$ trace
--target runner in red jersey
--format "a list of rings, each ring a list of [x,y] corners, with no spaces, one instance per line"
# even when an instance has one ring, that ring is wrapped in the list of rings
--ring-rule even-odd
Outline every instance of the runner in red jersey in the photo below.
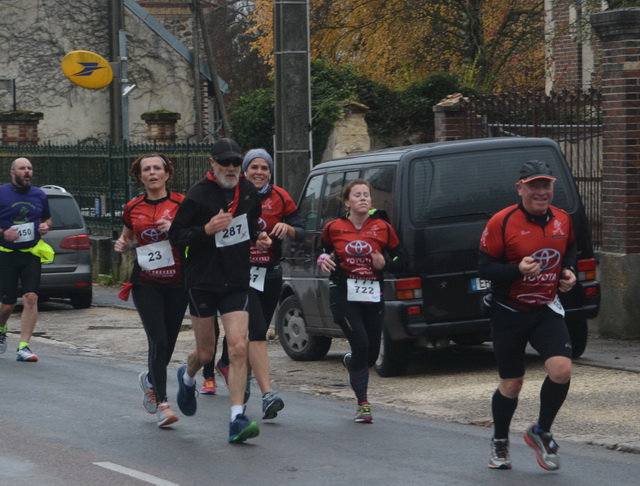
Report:
[[[252,242],[250,250],[251,274],[251,289],[249,293],[249,361],[248,372],[254,374],[261,391],[263,419],[273,419],[284,406],[284,401],[271,390],[270,369],[266,338],[269,325],[278,303],[282,285],[281,252],[281,242],[286,236],[292,240],[302,240],[304,236],[304,224],[297,207],[289,194],[284,189],[269,183],[273,172],[273,160],[265,149],[251,149],[244,157],[242,169],[247,179],[254,184],[261,197],[262,215],[259,221],[260,229],[268,234],[273,240],[272,247],[262,251]],[[228,365],[228,353],[225,339],[223,339],[222,354],[217,366],[224,373]],[[203,374],[213,376],[213,361],[205,367]],[[249,399],[251,380],[249,375],[245,395],[245,402]]]
[[[534,276],[524,275],[520,278],[502,280],[498,278],[493,286],[494,296],[497,302],[521,311],[530,311],[552,302],[556,299],[563,260],[563,256],[575,240],[570,216],[562,210],[557,208],[550,209],[542,225],[524,211],[521,203],[500,211],[488,223],[483,233],[481,241],[481,250],[496,260],[505,259],[507,264],[519,263],[523,257],[529,256],[541,264],[540,275]]]
[[[157,413],[158,426],[162,427],[175,423],[178,419],[168,403],[166,390],[167,368],[172,356],[185,313],[187,301],[182,278],[180,252],[170,244],[167,232],[184,196],[168,190],[166,185],[174,170],[172,162],[165,154],[149,154],[136,159],[131,166],[131,174],[143,184],[146,193],[126,204],[123,216],[124,227],[121,235],[115,243],[115,251],[125,253],[133,248],[133,242],[137,240],[136,257],[130,281],[122,295],[126,298],[130,290],[149,342],[148,361],[148,370],[139,374],[140,385],[143,391],[143,406],[150,413]]]
[[[347,215],[326,224],[322,236],[323,252],[318,259],[319,268],[330,275],[330,304],[335,322],[340,326],[349,342],[352,351],[343,357],[343,363],[348,372],[348,382],[355,394],[358,406],[354,421],[360,423],[372,423],[371,405],[368,400],[369,369],[375,362],[379,353],[384,311],[382,292],[383,272],[399,273],[404,267],[405,261],[397,235],[389,223],[381,217],[381,212],[372,211],[371,187],[368,181],[357,179],[348,183],[343,190],[343,201],[348,211]]]
[[[525,349],[528,343],[543,357],[548,375],[541,386],[539,418],[524,433],[525,442],[535,450],[539,465],[548,470],[559,469],[560,462],[557,452],[558,447],[550,431],[552,424],[568,393],[572,369],[571,341],[564,319],[564,311],[556,292],[568,292],[575,284],[576,245],[570,216],[561,209],[551,206],[555,179],[548,164],[544,161],[530,160],[523,165],[516,188],[521,198],[521,203],[502,210],[490,219],[481,237],[478,270],[480,278],[491,280],[491,289],[494,303],[491,318],[492,340],[500,377],[499,385],[492,398],[494,433],[491,444],[489,467],[495,469],[511,469],[511,461],[508,450],[510,423],[518,403],[518,398],[523,385],[525,369],[524,365]]]

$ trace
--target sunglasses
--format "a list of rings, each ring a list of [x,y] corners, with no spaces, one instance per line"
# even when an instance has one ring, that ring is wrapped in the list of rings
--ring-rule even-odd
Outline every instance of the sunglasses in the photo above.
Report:
[[[214,159],[217,164],[224,167],[229,167],[231,164],[235,167],[240,167],[242,163],[242,159],[232,158],[231,159],[219,160]]]

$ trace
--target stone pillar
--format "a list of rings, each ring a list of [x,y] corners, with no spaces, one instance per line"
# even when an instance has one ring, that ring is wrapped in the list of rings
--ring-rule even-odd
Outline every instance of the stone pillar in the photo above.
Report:
[[[39,141],[38,132],[38,128],[39,120],[43,120],[43,114],[38,112],[16,111],[10,111],[8,112],[0,112],[0,142],[4,145],[37,145]]]
[[[149,112],[141,114],[141,119],[145,121],[147,125],[147,140],[151,143],[175,143],[177,138],[176,131],[176,126],[177,122],[181,117],[180,113],[161,111]]]
[[[634,339],[640,338],[640,120],[640,11],[640,7],[602,12],[591,16],[591,22],[601,42],[600,61],[602,78],[603,148],[602,189],[603,244],[600,262],[600,278],[602,285],[602,305],[597,324],[602,335]]]
[[[433,107],[434,115],[434,141],[438,142],[443,141],[450,141],[461,140],[471,138],[487,137],[480,118],[469,113],[468,98],[463,97],[459,92],[448,96]]]
[[[353,100],[348,106],[344,117],[336,123],[330,135],[324,152],[321,161],[325,161],[357,153],[368,152],[371,148],[371,142],[368,132],[368,128],[365,117],[369,110],[367,106]]]

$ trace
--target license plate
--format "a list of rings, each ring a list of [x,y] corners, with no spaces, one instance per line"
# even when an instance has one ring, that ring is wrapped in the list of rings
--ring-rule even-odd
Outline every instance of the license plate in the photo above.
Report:
[[[482,291],[490,288],[491,282],[490,280],[481,279],[477,278],[472,278],[470,281],[472,291]]]

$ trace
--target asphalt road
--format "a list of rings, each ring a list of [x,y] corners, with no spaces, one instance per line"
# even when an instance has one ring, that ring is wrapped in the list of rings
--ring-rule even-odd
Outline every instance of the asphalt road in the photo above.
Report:
[[[355,410],[352,393],[346,386],[341,357],[348,348],[345,340],[335,340],[329,353],[321,362],[294,362],[285,355],[276,341],[269,341],[273,384],[287,404],[274,423],[261,423],[261,436],[241,447],[227,445],[228,395],[223,385],[214,397],[200,397],[198,415],[182,418],[170,431],[156,428],[154,417],[143,412],[137,377],[146,360],[146,339],[133,305],[114,299],[118,289],[97,286],[93,308],[75,311],[67,304],[43,303],[33,348],[41,356],[40,363],[17,363],[11,349],[17,338],[17,315],[10,319],[10,349],[0,357],[0,470],[0,485],[151,484],[309,484],[454,484],[459,485],[506,484],[636,484],[640,466],[640,425],[637,414],[640,343],[592,339],[584,358],[577,361],[569,398],[553,427],[561,447],[563,465],[560,473],[549,474],[538,467],[529,448],[520,440],[520,431],[535,417],[539,385],[544,377],[542,362],[533,354],[528,358],[525,388],[512,428],[514,471],[488,471],[486,461],[491,431],[489,401],[497,379],[490,346],[451,349],[416,357],[406,376],[383,379],[372,373],[370,398],[374,404],[374,426],[361,426],[350,421]],[[187,317],[170,367],[169,394],[175,394],[175,371],[194,342]],[[254,396],[249,403],[249,415],[260,422],[259,393],[254,384]]]
[[[600,486],[604,484],[635,484],[640,473],[640,461],[637,456],[572,442],[561,444],[562,470],[552,474],[538,467],[532,451],[515,436],[511,450],[515,468],[508,472],[487,469],[487,432],[481,428],[443,422],[383,408],[375,412],[376,423],[368,426],[351,422],[352,404],[306,393],[281,392],[287,405],[279,418],[269,423],[259,420],[258,401],[249,401],[248,414],[260,421],[261,435],[242,445],[229,445],[226,441],[229,408],[226,390],[220,390],[219,396],[199,397],[199,410],[194,417],[182,417],[169,429],[157,429],[153,415],[146,414],[141,408],[141,393],[136,382],[139,365],[103,355],[79,354],[75,347],[39,341],[40,363],[17,363],[11,354],[0,355],[2,381],[0,431],[3,446],[0,452],[0,484],[18,486],[38,484],[46,486],[105,485],[204,485],[385,485],[394,484],[430,486],[526,485]],[[171,379],[170,388],[175,393],[175,381]]]

